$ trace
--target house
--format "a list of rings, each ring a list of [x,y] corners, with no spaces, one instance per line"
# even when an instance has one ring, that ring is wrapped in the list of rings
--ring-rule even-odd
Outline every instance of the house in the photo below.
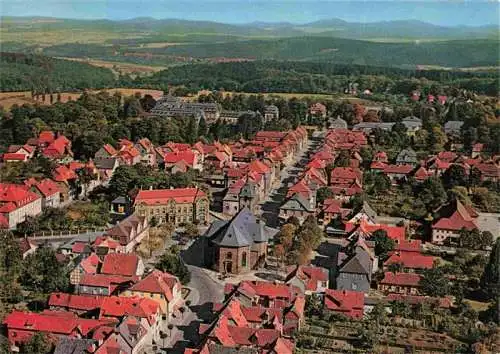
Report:
[[[472,148],[471,158],[475,159],[475,158],[479,157],[481,153],[482,153],[484,148],[484,144],[480,143],[477,143],[473,145]]]
[[[39,215],[42,211],[42,198],[37,194],[26,189],[24,185],[0,183],[0,228],[9,229],[15,229],[18,224],[24,221],[28,217],[33,217]]]
[[[434,257],[430,256],[423,255],[415,252],[395,251],[389,257],[384,263],[385,268],[392,264],[399,264],[403,269],[410,270],[420,270],[429,269],[433,268],[434,262]]]
[[[355,183],[361,184],[363,179],[362,172],[359,168],[343,167],[336,167],[332,169],[330,181],[331,185],[349,185]]]
[[[388,177],[393,185],[396,185],[402,181],[406,181],[409,177],[411,172],[414,170],[414,166],[409,164],[404,164],[406,165],[387,165],[384,167],[382,172]]]
[[[144,265],[142,259],[137,255],[132,253],[128,254],[112,253],[104,256],[100,273],[107,275],[114,275],[128,277],[141,276],[144,272]]]
[[[432,176],[432,173],[427,170],[424,166],[420,166],[415,172],[413,175],[415,181],[420,182],[420,183]]]
[[[52,159],[60,161],[70,161],[73,156],[71,149],[71,141],[63,135],[59,135],[58,137],[51,142],[43,149],[42,148],[41,154],[48,159]]]
[[[108,158],[101,158],[94,160],[95,166],[100,176],[100,178],[104,183],[102,184],[107,184],[120,164],[119,162],[120,160],[116,157],[112,157]]]
[[[462,228],[469,230],[479,228],[476,220],[479,214],[470,206],[464,205],[458,199],[448,204],[443,206],[437,210],[439,216],[436,221],[432,226],[432,243],[439,244],[452,241],[459,237],[459,233]]]
[[[75,288],[75,293],[80,294],[109,296],[120,293],[122,291],[130,287],[130,285],[138,281],[138,276],[127,276],[103,274],[83,274],[79,282]]]
[[[20,157],[16,155],[23,155],[22,161],[26,161],[34,157],[35,149],[34,147],[27,144],[24,145],[12,145],[8,147],[7,152],[4,156],[4,161],[9,161],[7,160],[5,155],[13,156],[15,161],[19,161]],[[14,155],[9,155],[12,154]]]
[[[122,220],[116,225],[105,232],[104,236],[109,237],[119,242],[120,247],[115,251],[121,253],[131,253],[139,243],[145,238],[149,238],[149,225],[146,218],[133,214]]]
[[[204,191],[198,188],[179,188],[175,189],[149,190],[140,190],[135,198],[134,205],[135,212],[140,216],[145,217],[150,222],[154,217],[159,223],[170,222],[177,226],[182,223],[199,223],[203,224],[208,223],[209,201]]]
[[[367,134],[371,134],[374,130],[379,129],[390,132],[395,124],[396,123],[384,122],[362,122],[354,125],[352,129],[354,130],[352,131],[361,131]]]
[[[201,154],[196,150],[187,150],[183,151],[165,152],[163,161],[165,166],[165,169],[170,170],[177,166],[179,169],[179,164],[184,163],[189,169],[195,169],[201,171],[203,170],[203,160]]]
[[[460,135],[460,133],[461,129],[464,124],[464,122],[462,121],[447,121],[444,125],[444,131],[446,135]]]
[[[339,117],[337,117],[337,118],[330,122],[329,129],[347,129],[348,127],[347,122],[341,118]]]
[[[363,292],[344,290],[325,289],[325,292],[323,300],[323,308],[330,313],[340,314],[352,319],[362,319],[364,310],[364,301],[365,295]]]
[[[279,119],[279,110],[277,106],[273,105],[266,105],[264,108],[264,121],[266,122]]]
[[[327,113],[327,109],[326,106],[321,103],[317,102],[316,102],[309,107],[309,112],[310,116],[315,116],[322,118],[326,118]]]
[[[96,316],[99,312],[99,310],[103,303],[106,296],[90,295],[79,295],[56,292],[49,295],[48,304],[49,308],[54,311],[68,311],[73,312],[79,315],[79,316],[87,314]]]
[[[480,178],[482,182],[488,181],[492,182],[497,183],[500,181],[500,165],[497,163],[490,161],[492,162],[479,163],[476,167],[480,172]]]
[[[329,273],[327,269],[319,267],[313,266],[303,266],[297,265],[291,267],[285,279],[285,283],[298,287],[304,293],[308,295],[325,292],[325,289],[328,289],[329,281]]]
[[[336,289],[341,290],[347,290],[363,292],[368,292],[370,288],[372,274],[377,270],[378,259],[375,257],[374,253],[367,245],[363,238],[359,236],[359,238],[350,242],[339,255],[337,259],[336,285]]]
[[[34,253],[38,247],[35,243],[31,242],[28,238],[24,237],[25,238],[21,238],[17,239],[19,244],[19,248],[23,259],[24,259],[29,255]]]
[[[398,154],[396,158],[396,164],[399,165],[409,165],[416,166],[418,162],[416,153],[413,149],[409,148],[408,148],[401,150]]]
[[[269,240],[277,234],[278,230],[267,226],[261,221],[256,219],[248,208],[243,208],[230,220],[215,220],[203,236],[203,252],[202,256],[206,266],[215,269],[221,273],[239,274],[255,268],[264,261],[267,255],[267,248]]]
[[[74,285],[79,284],[84,274],[96,274],[101,263],[99,257],[94,253],[93,253],[86,257],[80,257],[77,259],[75,267],[71,270],[70,275],[70,283]]]
[[[31,190],[39,195],[42,199],[42,208],[44,209],[49,207],[54,208],[61,206],[61,188],[56,182],[51,179],[44,179],[43,181],[37,182],[31,186]]]
[[[352,211],[351,209],[347,209],[342,207],[342,201],[330,198],[325,200],[324,200],[321,212],[322,214],[323,225],[325,226],[329,225],[332,221],[337,219],[344,220]]]
[[[181,295],[182,286],[178,278],[168,273],[154,270],[143,279],[139,281],[126,290],[121,294],[122,296],[133,297],[147,298],[151,299],[159,304],[162,313],[168,317],[183,304],[182,293]]]
[[[113,146],[109,144],[105,144],[95,153],[94,158],[95,160],[112,158],[113,157],[117,156],[118,152]]]
[[[396,293],[404,295],[418,295],[420,286],[421,275],[414,273],[402,273],[398,272],[394,273],[390,272],[384,272],[384,278],[380,282],[378,286],[379,290],[385,293]]]
[[[415,136],[416,132],[422,129],[422,120],[419,118],[413,116],[409,116],[402,119],[402,123],[406,128],[406,134],[411,137]]]
[[[296,193],[289,198],[280,206],[279,213],[279,218],[285,221],[289,219],[292,216],[296,217],[302,224],[308,216],[315,214],[315,205],[311,203],[309,199],[304,198],[302,194]]]
[[[19,351],[19,347],[30,340],[35,333],[42,333],[54,338],[61,337],[69,337],[84,338],[90,335],[101,327],[113,325],[116,321],[110,320],[91,319],[79,318],[76,314],[60,311],[51,311],[47,310],[41,313],[25,312],[15,310],[6,316],[3,323],[6,328],[7,336],[11,350],[15,351]]]
[[[139,139],[134,145],[134,148],[138,151],[141,157],[140,162],[146,165],[155,167],[157,164],[157,156],[154,145],[152,143],[148,138]]]
[[[97,254],[101,256],[110,253],[119,253],[122,251],[123,247],[120,243],[120,242],[115,240],[109,236],[100,236],[96,238],[92,244],[92,248],[96,253]]]

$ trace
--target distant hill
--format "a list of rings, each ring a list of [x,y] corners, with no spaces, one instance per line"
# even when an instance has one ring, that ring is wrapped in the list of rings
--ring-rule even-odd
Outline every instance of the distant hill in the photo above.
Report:
[[[146,50],[153,54],[161,54],[202,58],[219,57],[234,58],[289,60],[325,61],[349,64],[408,67],[413,68],[418,65],[434,65],[452,67],[493,66],[498,64],[498,42],[489,40],[470,40],[416,43],[379,43],[347,39],[323,37],[296,37],[283,39],[239,41],[220,43],[209,43],[173,46],[165,48],[150,49]]]
[[[239,25],[205,21],[195,21],[171,19],[136,18],[128,20],[115,21],[107,20],[82,20],[33,17],[1,17],[1,28],[7,32],[14,31],[56,31],[65,29],[94,31],[98,30],[113,33],[134,33],[146,38],[160,35],[187,34],[199,33],[237,36],[246,37],[290,37],[304,35],[314,35],[356,39],[377,39],[381,38],[390,39],[447,39],[498,38],[498,27],[494,25],[475,27],[462,26],[458,27],[449,27],[439,26],[420,21],[412,20],[362,23],[348,22],[338,19],[323,20],[304,24],[257,22]]]
[[[33,90],[39,92],[55,92],[90,89],[88,88],[96,88],[113,87],[115,80],[114,74],[108,69],[95,67],[87,64],[71,61],[55,59],[37,55],[28,55],[16,53],[0,53],[0,91],[29,91]]]

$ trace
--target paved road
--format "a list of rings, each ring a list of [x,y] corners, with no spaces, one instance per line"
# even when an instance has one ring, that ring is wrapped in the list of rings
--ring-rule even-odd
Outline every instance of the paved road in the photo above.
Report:
[[[265,202],[261,204],[262,216],[266,221],[267,224],[272,227],[279,227],[279,217],[278,219],[279,209],[285,198],[289,183],[293,183],[308,161],[308,157],[310,154],[315,152],[323,140],[321,133],[315,133],[311,139],[309,139],[307,146],[297,158],[295,165],[287,167],[280,173],[280,182],[279,186],[271,190],[269,196]]]

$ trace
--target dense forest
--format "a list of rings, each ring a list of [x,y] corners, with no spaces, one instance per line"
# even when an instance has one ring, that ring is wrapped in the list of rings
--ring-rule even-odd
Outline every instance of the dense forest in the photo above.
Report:
[[[15,53],[0,53],[0,91],[22,91],[29,90],[35,92],[58,92],[65,91],[82,90],[90,88],[100,88],[113,87],[116,82],[114,75],[109,69],[101,68],[78,62],[56,59],[38,55],[27,55]]]
[[[310,93],[328,93],[343,92],[350,82],[357,82],[362,89],[369,89],[376,93],[409,94],[410,90],[421,89],[437,94],[444,93],[460,88],[474,91],[481,94],[498,95],[498,71],[472,72],[436,70],[407,70],[394,68],[357,65],[349,65],[325,63],[283,61],[257,61],[250,62],[188,65],[173,67],[157,73],[150,77],[127,82],[126,84],[138,87],[146,85],[167,90],[170,85],[182,85],[193,92],[203,89],[210,89],[258,93],[275,92]]]

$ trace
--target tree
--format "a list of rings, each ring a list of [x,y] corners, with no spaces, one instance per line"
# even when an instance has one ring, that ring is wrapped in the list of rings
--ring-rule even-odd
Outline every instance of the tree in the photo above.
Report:
[[[384,230],[380,229],[373,232],[372,238],[375,242],[375,253],[379,258],[382,261],[386,260],[388,256],[388,253],[394,249],[395,243],[392,239],[388,237],[387,232]]]
[[[200,236],[199,230],[197,226],[191,223],[189,223],[184,226],[184,232],[183,234],[192,239],[196,238]]]
[[[434,177],[430,177],[423,182],[416,190],[416,194],[420,200],[425,204],[427,211],[431,211],[445,202],[447,198],[446,192],[439,178]]]
[[[424,270],[423,275],[420,281],[420,285],[423,293],[430,296],[442,297],[449,293],[450,285],[449,287],[449,282],[445,275],[441,267],[436,267],[430,269]]]
[[[36,332],[29,340],[21,346],[20,352],[24,353],[43,354],[50,353],[52,350],[52,346],[44,333],[40,332]]]
[[[500,296],[500,238],[498,238],[490,254],[489,260],[484,269],[483,274],[481,278],[481,286],[490,297],[494,299]]]
[[[53,249],[46,247],[41,247],[33,254],[28,255],[23,262],[22,271],[19,279],[22,285],[26,288],[37,292],[48,293],[56,291],[64,291],[68,289],[69,285],[69,280],[66,267],[57,260],[55,251]]]
[[[391,303],[391,313],[396,316],[400,316],[406,318],[408,318],[411,314],[412,313],[410,305],[405,301],[395,301]]]
[[[293,224],[287,223],[282,226],[279,233],[277,238],[279,242],[283,247],[285,251],[286,252],[290,251],[294,240],[297,229],[297,227]]]
[[[384,174],[378,173],[373,176],[373,183],[370,193],[376,195],[385,192],[390,189],[391,183],[390,179]]]
[[[164,272],[168,272],[178,277],[182,284],[187,284],[190,280],[190,273],[187,267],[181,259],[178,254],[174,254],[170,252],[166,252],[168,253],[163,254],[158,261],[155,266],[158,269]]]
[[[10,231],[0,230],[0,315],[7,310],[5,306],[9,303],[14,303],[19,301],[21,296],[21,290],[17,281],[21,268],[22,259],[19,244]]]
[[[205,118],[202,116],[199,121],[198,124],[198,135],[199,137],[204,136],[206,137],[208,132],[208,127]]]
[[[331,189],[327,187],[321,187],[317,190],[316,195],[316,200],[318,204],[322,204],[326,199],[332,198],[334,194],[333,193]]]
[[[346,150],[342,150],[336,158],[334,164],[335,167],[349,167],[350,165],[350,155]]]
[[[452,164],[442,175],[443,183],[448,189],[452,188],[456,186],[468,186],[468,178],[466,173],[465,168],[460,165],[456,164]]]
[[[103,138],[103,134],[95,131],[89,131],[78,137],[73,141],[72,148],[76,159],[83,159],[83,160],[92,158],[95,154],[104,144]]]

